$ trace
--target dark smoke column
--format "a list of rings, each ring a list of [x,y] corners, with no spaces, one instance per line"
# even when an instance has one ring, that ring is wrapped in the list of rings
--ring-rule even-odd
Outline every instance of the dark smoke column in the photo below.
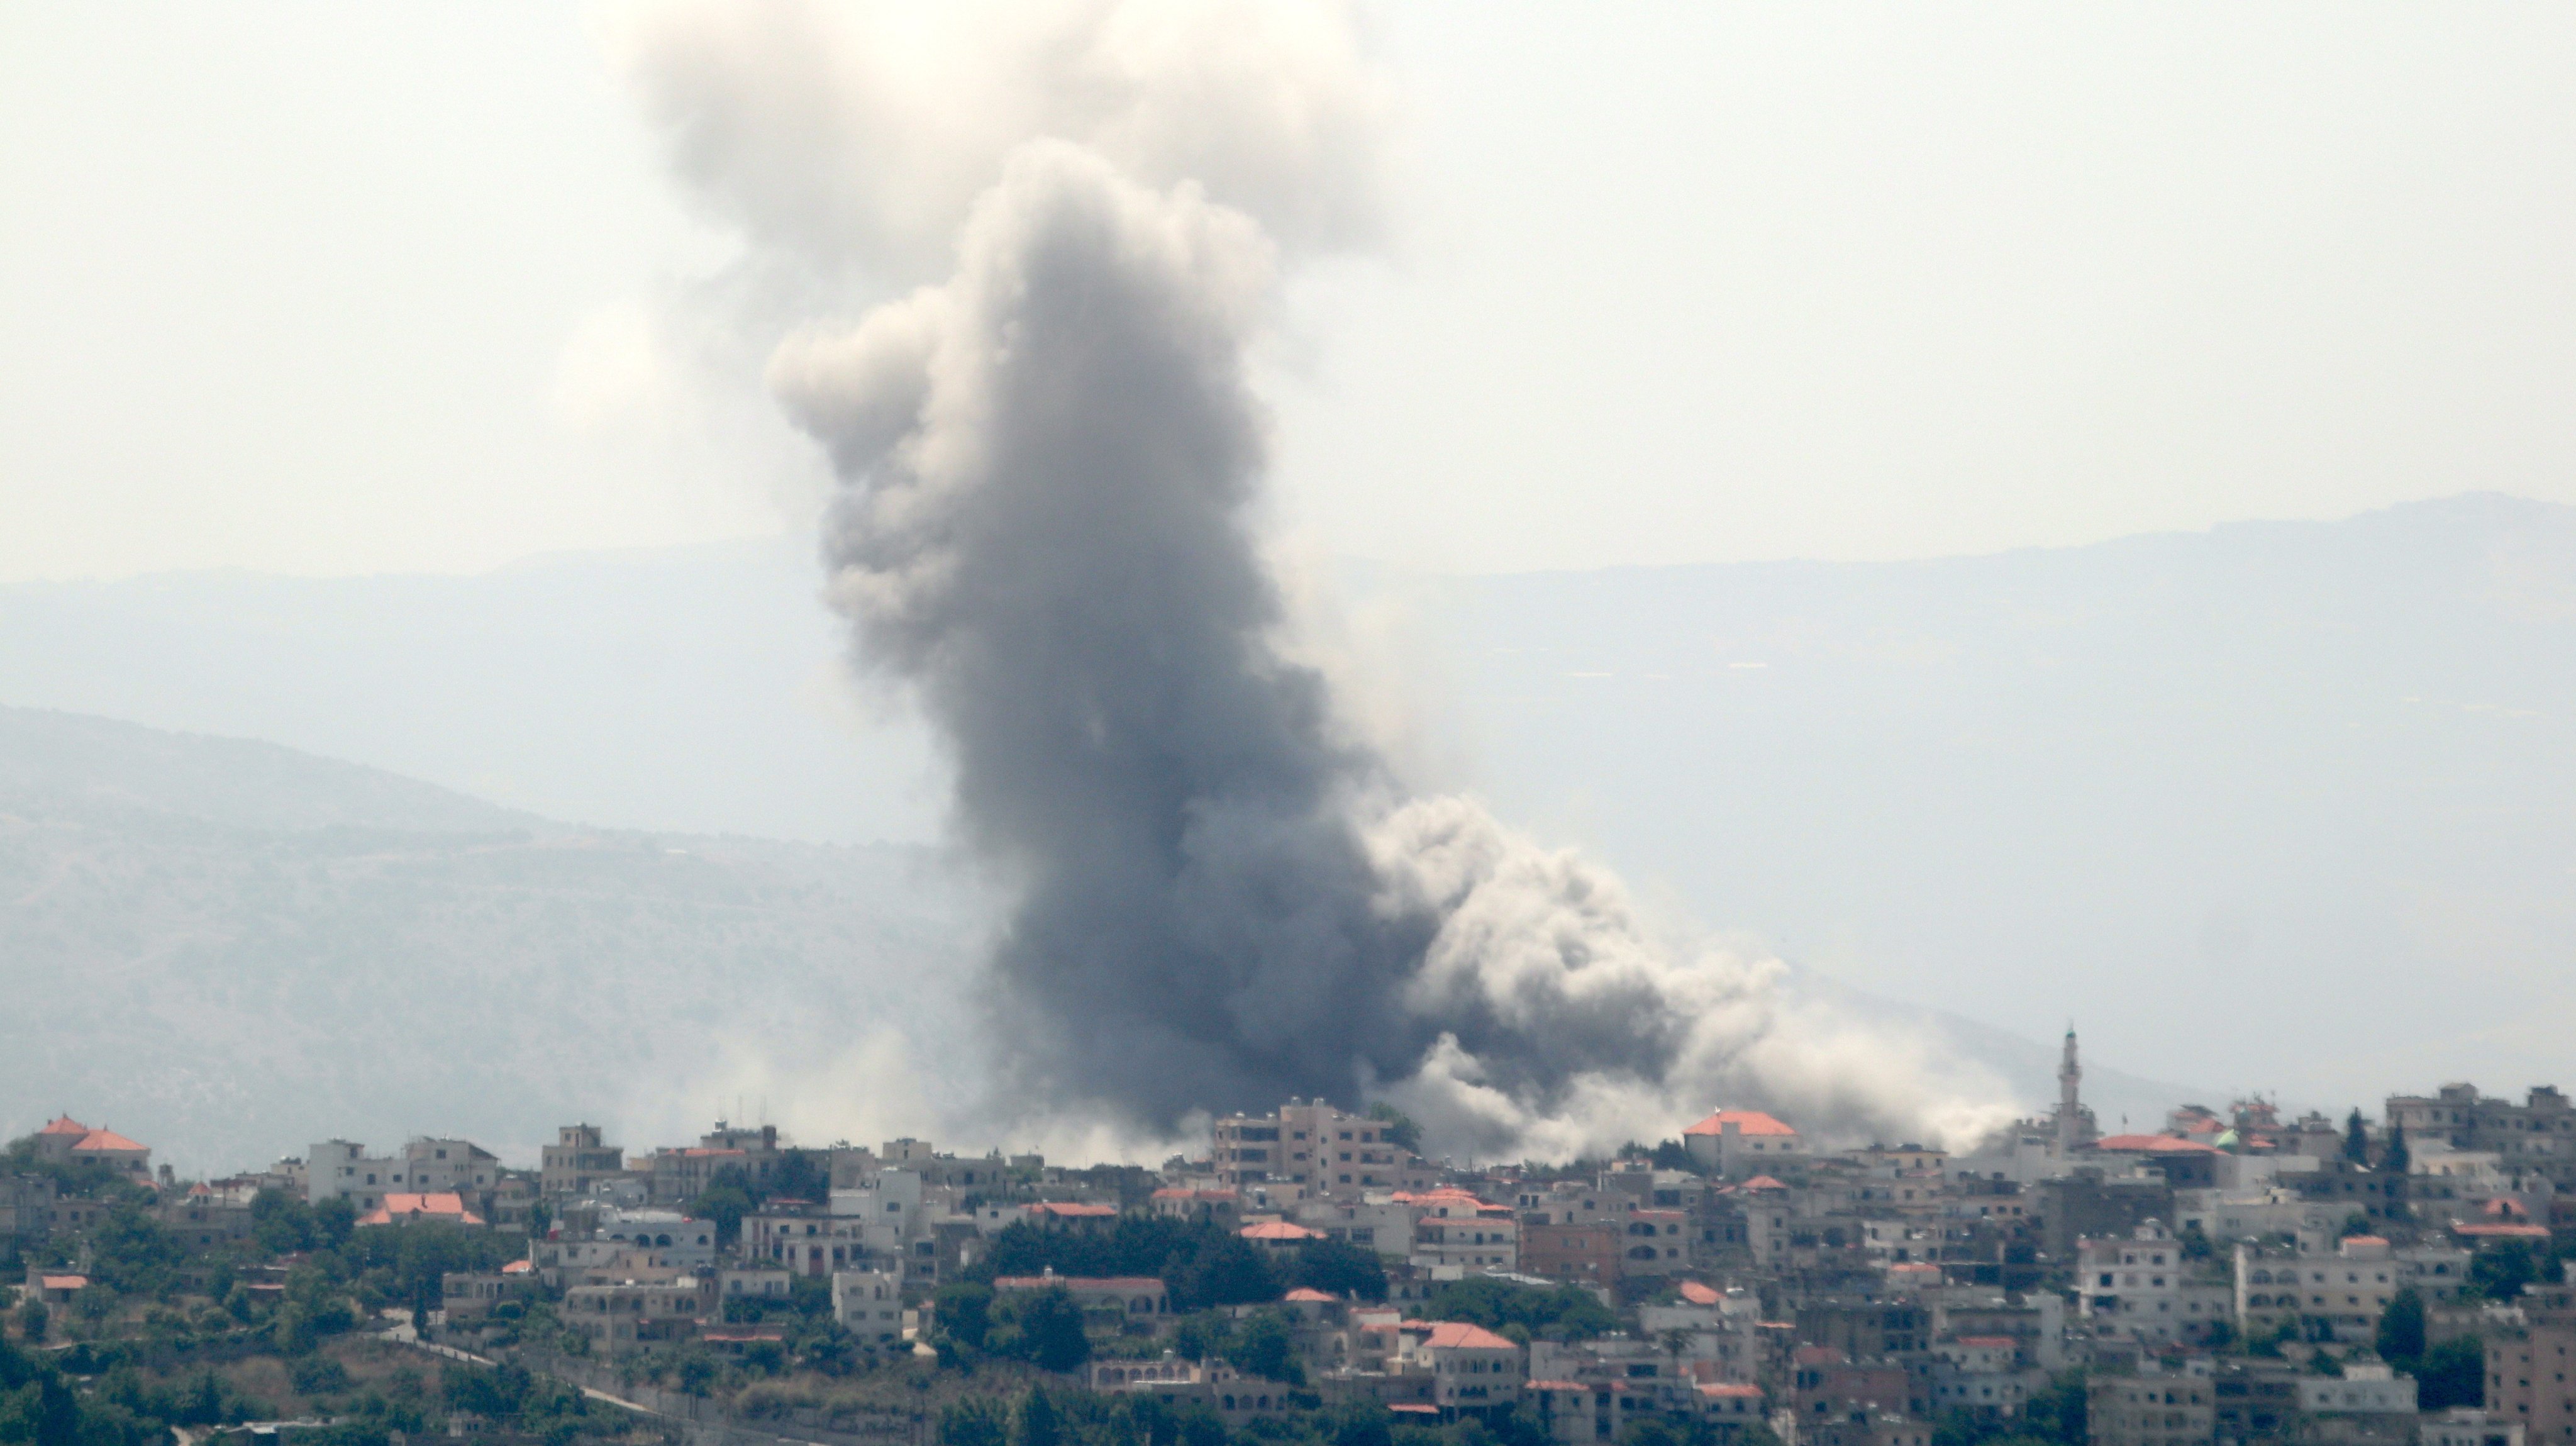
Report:
[[[1355,1100],[1364,1078],[1407,1072],[1435,1038],[1398,1004],[1432,925],[1385,909],[1355,822],[1357,797],[1384,786],[1373,760],[1334,739],[1323,681],[1273,648],[1282,608],[1246,525],[1264,466],[1263,417],[1242,376],[1242,348],[1270,286],[1271,250],[1252,223],[1183,189],[1165,196],[1131,185],[1085,151],[1045,143],[1022,150],[968,223],[955,278],[869,317],[854,335],[784,352],[772,375],[802,424],[831,446],[841,486],[824,538],[835,603],[853,621],[860,663],[908,682],[954,754],[957,818],[969,843],[1018,899],[994,963],[1002,1047],[1052,1106],[1091,1100],[1159,1126],[1194,1108],[1266,1108],[1292,1093]]]

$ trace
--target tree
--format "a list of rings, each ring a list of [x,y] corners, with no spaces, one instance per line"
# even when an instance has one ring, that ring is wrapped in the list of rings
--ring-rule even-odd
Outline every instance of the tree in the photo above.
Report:
[[[356,1213],[355,1204],[344,1196],[331,1196],[312,1206],[316,1245],[325,1248],[336,1248],[348,1242],[354,1232]]]
[[[2390,1174],[2405,1175],[2411,1171],[2411,1155],[2406,1144],[2402,1125],[2392,1120],[2389,1127],[2388,1141],[2383,1157],[2382,1168]]]
[[[1387,1284],[1383,1263],[1376,1253],[1330,1238],[1306,1242],[1297,1252],[1289,1271],[1290,1280],[1296,1285],[1338,1295],[1351,1294],[1368,1301],[1383,1301]]]
[[[983,1349],[989,1327],[992,1292],[989,1286],[968,1282],[954,1282],[939,1287],[933,1297],[934,1317],[938,1330],[948,1338],[972,1349]]]
[[[1056,1411],[1043,1388],[1033,1388],[1023,1400],[1012,1424],[1009,1446],[1061,1446],[1063,1431]]]
[[[40,1298],[30,1291],[19,1310],[19,1323],[25,1339],[31,1343],[41,1343],[45,1338],[49,1323],[49,1312]]]
[[[2485,1360],[2483,1342],[2475,1336],[2455,1336],[2432,1346],[2424,1355],[2417,1371],[2420,1410],[2429,1411],[2463,1406],[2476,1407],[2484,1405]]]
[[[2088,1441],[2087,1384],[2082,1370],[2070,1370],[2056,1375],[2048,1385],[2033,1393],[2025,1405],[2024,1418],[2030,1432],[2058,1446],[2085,1446]]]
[[[2468,1283],[2471,1290],[2487,1299],[2508,1302],[2520,1296],[2524,1288],[2538,1277],[2538,1268],[2528,1247],[2518,1240],[2483,1249],[2469,1262]]]
[[[1367,1117],[1383,1122],[1389,1126],[1383,1133],[1387,1140],[1407,1150],[1419,1152],[1421,1146],[1420,1125],[1390,1103],[1382,1101],[1370,1106]]]
[[[718,1248],[729,1248],[738,1242],[741,1219],[753,1211],[754,1203],[748,1191],[739,1185],[728,1183],[712,1186],[685,1206],[685,1213],[692,1218],[708,1220],[715,1224]]]
[[[2379,1355],[2400,1370],[2410,1372],[2424,1354],[2426,1347],[2426,1314],[2422,1297],[2415,1287],[2408,1285],[2396,1292],[2383,1312],[2377,1328],[2375,1346]]]
[[[2341,1155],[2348,1161],[2357,1165],[2367,1165],[2369,1158],[2369,1144],[2367,1131],[2363,1115],[2356,1105],[2348,1117]]]
[[[1232,1356],[1233,1364],[1249,1373],[1287,1384],[1304,1384],[1304,1373],[1295,1353],[1293,1335],[1285,1319],[1275,1312],[1263,1311],[1246,1321],[1239,1332]]]
[[[1061,1285],[1034,1293],[1018,1303],[1019,1354],[1042,1369],[1070,1373],[1090,1358],[1089,1342],[1084,1331],[1080,1308]]]
[[[1004,1403],[999,1397],[967,1396],[942,1409],[937,1428],[939,1446],[1005,1446],[1009,1434]]]

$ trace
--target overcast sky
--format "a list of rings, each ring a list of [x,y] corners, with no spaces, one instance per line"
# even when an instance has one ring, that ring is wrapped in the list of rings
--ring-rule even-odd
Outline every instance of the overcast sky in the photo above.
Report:
[[[1409,3],[1379,17],[1407,118],[1394,246],[1303,280],[1271,365],[1286,522],[1329,550],[1470,570],[1793,556],[1892,558],[2077,541],[2254,516],[2328,516],[2479,487],[2576,502],[2576,167],[2565,77],[2576,72],[2576,10],[2536,6],[1529,6]],[[308,573],[481,569],[539,550],[674,542],[796,527],[820,470],[751,388],[758,358],[688,333],[689,301],[727,286],[734,241],[689,216],[579,9],[516,5],[112,8],[4,3],[0,25],[0,580],[230,565]]]

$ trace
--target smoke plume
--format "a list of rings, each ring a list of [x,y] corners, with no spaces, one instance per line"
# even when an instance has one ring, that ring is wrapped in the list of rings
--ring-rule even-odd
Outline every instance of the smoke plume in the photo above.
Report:
[[[1286,266],[1375,237],[1386,102],[1355,27],[1333,9],[1094,4],[1049,13],[958,49],[883,25],[852,28],[793,7],[660,12],[629,36],[629,54],[686,178],[766,249],[801,260],[817,287],[919,285],[843,327],[813,327],[777,347],[768,380],[794,419],[828,449],[839,485],[823,530],[832,604],[850,621],[856,659],[915,698],[953,755],[956,828],[1014,903],[990,961],[991,1014],[1015,1099],[1168,1129],[1193,1110],[1266,1109],[1288,1096],[1397,1100],[1450,1147],[1556,1156],[1665,1132],[1726,1100],[1860,1133],[1953,1134],[1994,1121],[1993,1091],[1948,1078],[1940,1060],[1790,1006],[1774,963],[1651,936],[1615,878],[1569,854],[1544,850],[1463,797],[1416,797],[1342,721],[1324,676],[1287,655],[1285,609],[1257,535],[1267,421],[1245,373]]]

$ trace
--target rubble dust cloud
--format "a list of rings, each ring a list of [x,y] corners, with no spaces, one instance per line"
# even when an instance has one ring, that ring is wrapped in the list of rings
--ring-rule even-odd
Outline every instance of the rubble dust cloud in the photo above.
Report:
[[[772,260],[812,277],[818,309],[851,287],[886,299],[848,324],[815,323],[777,346],[768,380],[794,419],[828,449],[839,484],[822,532],[832,605],[848,620],[856,661],[923,709],[950,751],[957,834],[1011,902],[989,962],[990,1029],[1015,1107],[1171,1132],[1192,1110],[1267,1110],[1287,1096],[1392,1100],[1420,1119],[1434,1148],[1557,1158],[1675,1129],[1721,1101],[1782,1111],[1822,1134],[1963,1138],[2009,1115],[1998,1086],[1928,1048],[1791,1003],[1780,965],[1648,930],[1616,877],[1570,853],[1545,849],[1463,796],[1417,796],[1346,723],[1322,674],[1288,657],[1285,608],[1260,546],[1268,419],[1245,373],[1286,273],[1308,257],[1373,240],[1387,102],[1358,25],[1336,8],[1087,4],[1021,18],[1006,37],[949,35],[797,7],[648,11],[622,38],[625,61],[672,141],[677,172]],[[975,94],[1008,94],[1014,134],[963,125],[926,73]]]

